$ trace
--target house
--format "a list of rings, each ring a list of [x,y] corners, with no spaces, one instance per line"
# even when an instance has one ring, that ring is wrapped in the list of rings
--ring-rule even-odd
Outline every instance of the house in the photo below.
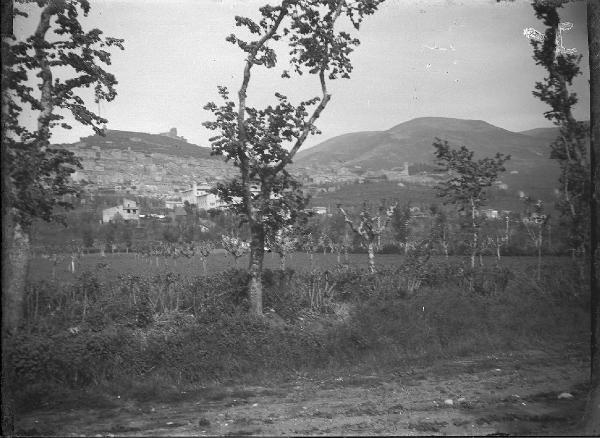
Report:
[[[207,193],[198,197],[197,198],[197,205],[198,209],[208,210],[215,209],[225,208],[228,205],[223,201],[216,195],[211,193]]]
[[[184,201],[176,199],[166,199],[165,202],[165,207],[168,209],[173,210],[178,207],[183,207],[184,205]]]
[[[208,194],[211,188],[208,184],[198,184],[194,182],[192,188],[181,192],[181,199],[183,203],[187,202],[192,205],[198,205],[198,198],[207,194]]]
[[[107,223],[111,222],[119,218],[126,221],[139,221],[139,208],[136,202],[128,199],[123,199],[122,204],[114,207],[107,208],[102,210],[102,222]]]

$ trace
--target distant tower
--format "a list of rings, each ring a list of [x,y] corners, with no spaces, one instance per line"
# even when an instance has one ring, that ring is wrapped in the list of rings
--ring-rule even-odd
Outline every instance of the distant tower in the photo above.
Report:
[[[169,132],[169,136],[173,138],[177,138],[178,137],[177,132],[177,128],[173,127],[174,128],[171,128]]]
[[[402,176],[409,176],[409,164],[408,162],[404,162],[404,167],[402,171],[401,172]]]

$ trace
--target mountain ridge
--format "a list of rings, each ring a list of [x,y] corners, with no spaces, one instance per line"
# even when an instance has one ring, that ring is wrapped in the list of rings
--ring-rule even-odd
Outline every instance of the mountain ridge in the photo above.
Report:
[[[404,167],[406,163],[434,165],[434,150],[433,143],[436,137],[445,140],[455,147],[463,145],[473,151],[475,158],[491,157],[498,153],[512,155],[506,166],[507,170],[500,178],[513,187],[555,187],[558,179],[559,171],[557,162],[550,159],[550,146],[553,128],[536,128],[527,131],[515,132],[499,127],[482,120],[461,119],[441,117],[421,117],[403,122],[383,131],[363,131],[334,137],[297,154],[293,164],[298,168],[317,169],[342,167],[360,169],[364,171],[385,171]]]
[[[160,153],[177,156],[204,159],[220,159],[219,157],[211,156],[211,149],[193,144],[179,138],[174,138],[164,134],[154,134],[134,131],[120,130],[107,130],[104,136],[94,135],[83,137],[75,144],[81,148],[86,148],[99,147],[103,149],[131,150],[132,151],[150,154],[155,153]]]

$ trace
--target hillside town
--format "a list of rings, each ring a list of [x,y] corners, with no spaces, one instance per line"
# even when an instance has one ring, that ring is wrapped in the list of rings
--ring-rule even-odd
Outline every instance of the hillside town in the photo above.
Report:
[[[131,146],[126,149],[116,147],[110,139],[102,146],[90,146],[84,141],[62,146],[80,158],[82,168],[75,171],[72,175],[73,180],[86,186],[86,191],[91,193],[106,192],[122,192],[126,194],[152,197],[162,199],[173,196],[181,191],[187,190],[192,182],[200,179],[210,182],[221,180],[231,173],[233,167],[221,160],[196,158],[191,161],[188,157],[165,153],[148,153],[132,150]],[[132,137],[130,141],[137,141],[137,137]]]
[[[176,150],[159,152],[146,152],[139,150],[133,150],[131,146],[123,146],[109,136],[99,144],[88,144],[83,137],[79,143],[60,145],[75,154],[80,160],[82,168],[76,170],[72,175],[72,179],[83,186],[87,192],[93,194],[120,193],[130,196],[144,196],[163,200],[167,209],[182,205],[186,200],[192,203],[192,198],[205,194],[218,182],[227,180],[237,171],[234,167],[222,160],[214,158],[191,158],[179,154]],[[359,165],[348,165],[329,163],[291,166],[290,172],[302,184],[306,192],[311,194],[327,191],[335,191],[342,185],[347,184],[392,181],[401,186],[406,183],[433,186],[439,179],[438,175],[413,168],[413,163],[404,162],[402,166],[390,169],[373,170]],[[200,200],[201,204],[200,208],[217,208],[220,202],[213,197],[205,197]],[[155,135],[179,140],[187,143],[184,137],[177,135],[177,129],[173,127],[170,131]],[[143,143],[141,138],[133,136],[127,139],[132,142]]]

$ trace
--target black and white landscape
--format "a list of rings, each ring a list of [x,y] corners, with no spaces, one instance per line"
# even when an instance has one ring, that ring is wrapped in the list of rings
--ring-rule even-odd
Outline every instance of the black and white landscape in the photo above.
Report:
[[[3,224],[2,428],[6,436],[410,435],[594,435],[600,432],[598,338],[589,332],[598,304],[592,255],[596,249],[593,158],[598,103],[589,88],[598,75],[587,47],[600,37],[589,26],[600,9],[594,2],[495,1],[401,0],[44,0],[6,4],[2,32],[3,86],[2,188]]]

